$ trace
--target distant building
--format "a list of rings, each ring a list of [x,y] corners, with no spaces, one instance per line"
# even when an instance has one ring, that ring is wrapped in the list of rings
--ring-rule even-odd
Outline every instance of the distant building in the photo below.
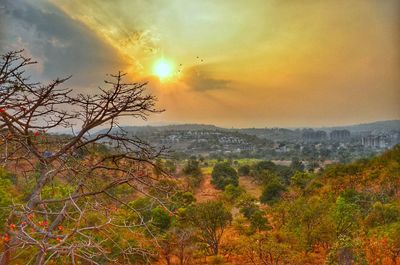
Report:
[[[327,133],[324,131],[315,131],[311,129],[307,129],[309,130],[305,130],[302,132],[302,136],[303,140],[304,140],[308,142],[316,142],[325,141],[327,138]]]
[[[362,144],[364,147],[371,148],[387,148],[388,146],[387,140],[385,136],[381,135],[376,136],[374,135],[369,135],[371,136],[362,137]]]
[[[396,132],[396,131],[390,134],[388,138],[389,138],[390,146],[391,147],[395,145],[400,143],[400,132]]]
[[[346,130],[333,130],[330,134],[330,140],[337,142],[346,142],[350,140],[350,131]]]

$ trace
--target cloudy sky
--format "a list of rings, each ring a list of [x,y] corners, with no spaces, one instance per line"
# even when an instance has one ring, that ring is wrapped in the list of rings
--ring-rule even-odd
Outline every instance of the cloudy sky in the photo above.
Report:
[[[0,51],[24,48],[26,53],[36,59],[40,63],[31,69],[33,78],[44,80],[71,74],[74,78],[67,84],[77,91],[94,91],[108,73],[114,73],[120,70],[127,72],[130,80],[149,81],[149,91],[158,97],[160,108],[167,109],[163,114],[151,117],[149,123],[204,123],[230,127],[317,126],[357,123],[400,118],[400,0],[306,0],[302,1],[286,0],[105,0],[0,0]],[[163,78],[156,69],[160,59],[167,63],[167,74]],[[142,124],[142,122],[126,120],[125,124]]]

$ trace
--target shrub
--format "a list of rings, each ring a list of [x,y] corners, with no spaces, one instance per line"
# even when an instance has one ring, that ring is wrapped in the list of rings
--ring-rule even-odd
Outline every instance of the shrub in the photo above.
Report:
[[[264,187],[262,194],[260,198],[260,201],[263,203],[273,204],[279,200],[282,194],[286,189],[286,187],[282,184],[280,182],[274,181]]]
[[[212,184],[213,184],[219,189],[223,189],[228,185],[238,186],[239,182],[237,173],[235,169],[231,167],[229,163],[225,162],[221,163],[217,163],[214,167],[212,173]]]

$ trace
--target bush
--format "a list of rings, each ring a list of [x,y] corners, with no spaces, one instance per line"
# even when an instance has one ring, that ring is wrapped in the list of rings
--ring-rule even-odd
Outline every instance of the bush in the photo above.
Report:
[[[310,173],[297,171],[291,178],[291,184],[302,189],[305,189],[306,187],[314,177],[314,175]]]
[[[199,187],[200,184],[203,178],[202,179],[202,174],[200,166],[199,161],[194,158],[190,158],[187,162],[183,169],[183,173],[187,176],[187,181],[189,186],[193,189]]]
[[[261,210],[257,209],[252,213],[249,220],[250,220],[251,229],[254,230],[263,231],[261,230],[266,230],[270,229],[270,227],[268,223],[268,219],[265,216],[265,212]]]
[[[173,204],[174,208],[180,208],[189,206],[191,204],[196,201],[195,197],[194,196],[191,192],[185,191],[178,191],[171,197],[171,201]]]
[[[228,201],[233,202],[238,198],[241,196],[244,191],[241,187],[235,186],[231,184],[230,184],[226,186],[224,192],[224,196]]]
[[[201,169],[199,163],[199,161],[194,158],[190,158],[187,162],[183,169],[183,172],[185,175],[194,176],[198,177],[202,175]]]
[[[250,166],[248,165],[242,165],[244,166],[240,166],[238,170],[239,175],[241,176],[245,176],[250,174]]]
[[[269,170],[274,171],[276,167],[276,166],[273,162],[269,161],[261,161],[257,163],[254,167],[255,170],[258,171]]]
[[[260,201],[263,203],[273,204],[279,200],[282,194],[286,189],[286,187],[282,184],[279,182],[275,181],[271,183],[266,185],[263,190],[262,194],[260,198]]]
[[[238,186],[239,182],[238,177],[236,170],[232,167],[231,167],[229,163],[225,162],[221,163],[217,163],[214,167],[212,173],[212,179],[211,183],[217,187],[217,188],[222,190],[228,185]]]
[[[172,217],[170,215],[167,211],[167,210],[162,208],[162,207],[159,206],[151,210],[152,220],[152,224],[159,229],[161,230],[159,231],[164,231],[168,229],[171,225],[172,221]]]

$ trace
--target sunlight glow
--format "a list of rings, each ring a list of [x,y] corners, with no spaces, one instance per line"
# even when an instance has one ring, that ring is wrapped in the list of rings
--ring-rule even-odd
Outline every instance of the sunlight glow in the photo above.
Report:
[[[155,62],[153,70],[154,74],[158,76],[160,79],[164,79],[168,77],[172,76],[173,70],[173,64],[170,62],[164,59],[160,59]]]

